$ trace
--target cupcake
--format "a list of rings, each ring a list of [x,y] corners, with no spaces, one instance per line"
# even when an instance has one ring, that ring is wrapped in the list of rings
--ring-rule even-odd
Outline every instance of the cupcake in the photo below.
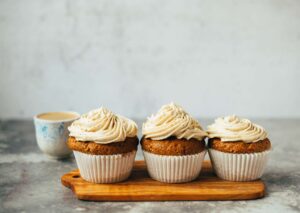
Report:
[[[143,135],[141,142],[142,148],[146,163],[149,175],[154,179],[161,182],[174,183],[188,182],[197,178],[201,170],[202,164],[205,154],[205,142],[204,140],[207,134],[201,127],[198,121],[194,119],[178,105],[172,103],[167,105],[162,106],[160,110],[156,114],[149,117],[143,125],[142,131]]]
[[[100,109],[96,109],[84,114],[77,120],[73,122],[69,128],[70,134],[68,140],[68,147],[73,150],[78,167],[82,178],[87,181],[95,183],[111,183],[123,181],[128,178],[131,172],[136,154],[138,142],[137,133],[137,126],[135,122],[129,119],[119,115],[117,115],[105,108],[101,107]]]
[[[222,117],[215,120],[215,123],[209,126],[207,130],[209,139],[208,143],[209,153],[215,173],[222,179],[233,181],[249,181],[259,179],[262,175],[267,162],[267,158],[271,148],[271,144],[263,127],[253,123],[247,119],[243,119],[233,115],[233,116]]]

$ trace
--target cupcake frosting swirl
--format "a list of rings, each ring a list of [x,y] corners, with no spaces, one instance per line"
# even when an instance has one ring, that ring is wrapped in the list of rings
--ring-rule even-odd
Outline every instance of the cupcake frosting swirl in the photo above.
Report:
[[[137,134],[137,126],[135,122],[129,119],[119,115],[117,115],[105,108],[101,107],[101,108],[93,110],[87,113],[82,115],[79,120],[74,121],[69,127],[70,135],[74,137],[79,141],[92,141],[100,144],[104,144],[116,142],[120,142],[125,141],[126,137],[135,137]]]
[[[147,120],[143,125],[142,132],[145,138],[150,138],[153,140],[162,140],[167,138],[171,136],[174,136],[179,139],[183,138],[188,139],[194,138],[200,140],[207,136],[207,133],[203,130],[198,121],[194,119],[186,112],[179,106],[173,103],[166,105],[162,106],[160,110],[154,115],[150,116]]]
[[[260,126],[251,122],[250,120],[246,119],[239,118],[238,116],[232,115],[230,116],[229,116],[218,118],[214,121],[216,122],[211,125],[209,125],[207,130],[209,139],[210,138],[220,138],[222,142],[227,142],[242,141],[246,143],[257,142],[263,140],[267,138],[267,134],[263,127]]]

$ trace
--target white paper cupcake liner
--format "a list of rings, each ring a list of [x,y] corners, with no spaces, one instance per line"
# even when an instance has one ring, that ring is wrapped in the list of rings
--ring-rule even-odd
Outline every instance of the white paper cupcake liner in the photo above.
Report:
[[[81,177],[85,180],[89,182],[98,183],[110,183],[119,182],[124,180],[128,178],[131,172],[133,165],[136,153],[136,151],[128,152],[130,153],[111,155],[96,155],[88,154],[76,151],[74,151],[75,158],[79,169]]]
[[[256,153],[247,153],[243,154],[227,153],[219,151],[213,149],[209,149],[209,155],[215,172],[217,176],[223,179],[231,181],[250,181],[258,179],[262,176],[267,162],[269,151],[267,151]]]
[[[202,164],[206,152],[205,150],[200,153],[191,155],[177,156],[169,156],[154,154],[149,152],[143,151],[144,157],[147,165],[147,169],[150,176],[154,179],[161,182],[174,183],[179,183],[192,181],[198,177],[201,170]]]

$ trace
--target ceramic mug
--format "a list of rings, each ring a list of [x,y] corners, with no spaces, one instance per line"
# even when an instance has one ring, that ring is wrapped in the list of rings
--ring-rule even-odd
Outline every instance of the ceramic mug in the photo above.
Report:
[[[67,144],[67,140],[69,135],[68,126],[74,121],[80,117],[80,114],[73,112],[52,112],[39,114],[34,117],[34,121],[36,137],[37,142],[39,147],[43,152],[51,157],[59,159],[68,157],[72,151],[68,148]],[[42,116],[50,113],[59,113],[72,115],[68,118],[46,119]]]

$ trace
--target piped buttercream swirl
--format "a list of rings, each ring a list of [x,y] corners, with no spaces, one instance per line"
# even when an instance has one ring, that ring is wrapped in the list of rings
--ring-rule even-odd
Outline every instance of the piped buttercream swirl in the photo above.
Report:
[[[232,115],[230,116],[229,116],[217,118],[213,124],[208,126],[207,130],[209,139],[210,138],[220,138],[222,142],[227,142],[242,141],[247,143],[256,142],[263,140],[267,138],[267,134],[264,128],[258,125],[251,122],[250,120],[246,119],[239,118],[238,116]]]
[[[82,115],[79,119],[75,121],[69,126],[70,136],[74,137],[79,141],[92,141],[101,144],[106,144],[116,142],[121,142],[125,141],[126,137],[135,137],[137,134],[137,126],[135,122],[129,119],[119,115],[114,114],[113,112],[105,108],[101,107],[101,108],[93,110],[87,113]]]
[[[173,103],[166,105],[162,106],[160,110],[154,115],[150,116],[147,120],[143,125],[142,132],[145,138],[150,138],[153,140],[162,140],[172,136],[174,136],[179,139],[183,138],[188,139],[194,138],[200,140],[201,140],[207,136],[207,133],[203,130],[198,121],[192,118],[188,113],[183,110],[183,108]]]

